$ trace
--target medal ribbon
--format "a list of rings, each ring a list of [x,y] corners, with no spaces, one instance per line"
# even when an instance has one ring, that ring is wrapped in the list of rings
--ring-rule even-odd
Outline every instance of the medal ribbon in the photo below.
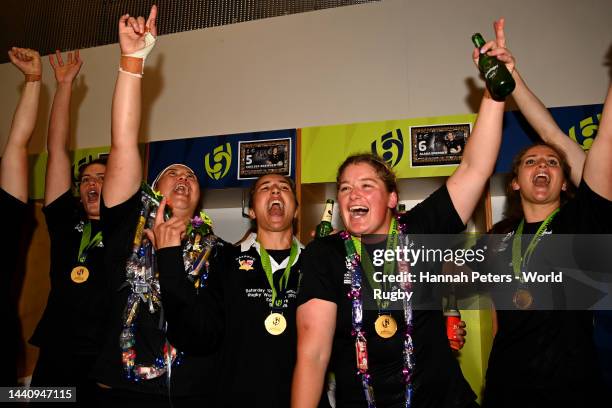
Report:
[[[84,264],[86,260],[89,249],[93,248],[99,244],[102,240],[102,233],[100,230],[94,237],[92,241],[91,236],[91,232],[92,228],[91,223],[89,221],[84,224],[80,244],[78,256],[78,263]]]
[[[291,267],[298,253],[298,245],[294,239],[291,246],[289,259],[279,283],[279,288],[278,293],[275,287],[273,279],[273,273],[269,255],[261,243],[260,244],[260,253],[261,263],[272,291],[272,300],[271,304],[273,309],[281,307],[283,302],[282,298],[277,301],[277,294],[279,293],[283,295],[287,287],[290,275]]]
[[[355,248],[356,253],[360,255],[361,260],[360,262],[370,286],[374,289],[381,289],[381,284],[373,278],[375,271],[367,250],[362,251],[361,241],[357,238],[352,236],[352,242]],[[398,237],[398,231],[397,220],[393,217],[389,230],[386,249],[389,250],[397,247]],[[384,262],[383,275],[386,277],[392,275],[394,267],[394,262]],[[386,310],[389,305],[389,301],[385,300],[375,299],[379,309]],[[383,279],[383,286],[386,291],[387,288],[387,283],[386,279]]]
[[[555,216],[559,212],[559,207],[544,220],[531,240],[523,255],[522,253],[522,235],[525,221],[524,217],[521,221],[514,235],[512,246],[512,263],[514,276],[523,282],[521,275],[521,269],[527,265],[544,232]]]

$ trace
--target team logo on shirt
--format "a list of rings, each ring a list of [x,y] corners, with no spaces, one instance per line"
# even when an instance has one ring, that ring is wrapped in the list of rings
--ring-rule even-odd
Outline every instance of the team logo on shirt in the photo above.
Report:
[[[255,258],[251,256],[247,255],[241,255],[236,259],[239,265],[239,269],[247,271],[255,269],[254,268]]]

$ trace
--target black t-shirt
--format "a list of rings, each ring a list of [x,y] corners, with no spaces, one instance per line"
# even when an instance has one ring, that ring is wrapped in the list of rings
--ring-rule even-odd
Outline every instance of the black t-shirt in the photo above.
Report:
[[[10,238],[4,245],[0,246],[0,252],[2,255],[2,259],[7,261],[8,265],[3,261],[4,267],[14,266],[15,257],[17,256],[17,248],[23,227],[26,223],[28,205],[13,196],[0,187],[0,213],[4,214],[3,227],[6,231],[11,233]],[[9,284],[3,279],[12,278],[13,269],[10,269],[11,273],[5,273],[1,274],[2,278],[2,290],[8,288]]]
[[[3,323],[5,332],[0,341],[0,346],[5,352],[5,361],[0,366],[0,386],[17,386],[17,357],[21,340],[19,318],[17,313],[16,300],[12,290],[14,278],[16,274],[18,258],[20,254],[19,246],[23,233],[24,226],[28,224],[27,219],[28,205],[0,188],[0,214],[4,214],[3,227],[8,238],[4,240],[4,244],[0,246],[0,256],[2,260],[2,273],[0,273],[0,319]]]
[[[485,403],[490,407],[515,406],[561,404],[555,406],[590,406],[586,399],[597,398],[601,386],[599,369],[597,365],[592,335],[593,329],[593,313],[586,311],[540,310],[497,310],[498,328],[491,352],[486,376]],[[612,229],[612,203],[592,191],[584,181],[579,186],[576,196],[562,207],[547,228],[547,233],[566,234],[587,234],[610,233]],[[529,270],[544,271],[546,265],[553,267],[551,261],[558,263],[567,254],[549,248],[544,237],[538,245],[530,260]],[[512,274],[511,261],[512,244],[487,247],[498,252],[493,256],[487,256],[486,260],[501,266],[500,273]],[[541,223],[525,223],[523,234],[535,234]],[[488,270],[495,269],[490,266],[483,266]],[[507,236],[514,233],[515,227]],[[495,302],[504,302],[502,298]]]
[[[3,273],[0,274],[0,288],[2,291],[2,301],[9,302],[11,290],[10,290],[16,267],[19,245],[23,229],[26,224],[26,220],[28,205],[13,196],[4,190],[0,188],[0,214],[4,214],[3,225],[4,230],[8,233],[8,238],[0,248],[0,253],[3,260]]]
[[[105,331],[106,316],[108,311],[107,282],[104,272],[103,262],[104,248],[103,241],[88,250],[86,260],[84,264],[89,272],[87,279],[79,284],[71,279],[71,271],[79,264],[78,257],[82,234],[86,220],[82,218],[78,203],[69,190],[43,209],[46,219],[51,244],[50,267],[50,278],[51,288],[44,313],[30,341],[34,345],[44,348],[60,349],[65,353],[97,353],[101,346],[101,340]],[[102,229],[99,220],[88,220],[91,224],[91,240]]]
[[[168,336],[172,343],[188,352],[200,354],[220,348],[222,355],[218,369],[221,385],[217,399],[216,407],[289,407],[291,383],[296,356],[296,331],[295,316],[301,256],[297,257],[291,268],[283,306],[280,312],[285,317],[287,326],[284,332],[278,335],[272,335],[265,330],[264,321],[270,314],[271,289],[261,263],[259,254],[254,244],[254,236],[241,246],[226,246],[211,262],[210,273],[207,285],[198,298],[182,296],[184,283],[180,280],[179,261],[179,251],[175,248],[167,248],[158,252],[158,261],[162,291],[165,295],[168,321]],[[276,288],[288,262],[289,251],[270,251],[274,282]]]
[[[356,374],[355,340],[352,334],[351,300],[347,296],[351,286],[350,277],[345,265],[346,254],[342,238],[337,234],[309,243],[303,257],[303,277],[299,295],[299,305],[315,298],[337,303],[336,329],[334,337],[330,368],[336,374],[336,401],[338,407],[367,407],[360,378]],[[415,371],[413,379],[413,404],[414,408],[431,407],[461,407],[469,405],[475,399],[475,395],[466,381],[451,350],[446,336],[444,319],[440,310],[414,310],[413,320],[414,330],[413,334]],[[374,322],[378,314],[376,310],[368,310],[364,307],[363,325],[368,343],[369,369],[373,383],[374,394],[378,407],[403,407],[405,403],[405,387],[402,382],[404,318],[401,310],[390,311],[398,324],[397,334],[388,339],[381,338],[374,332]],[[443,186],[403,216],[400,221],[406,225],[408,234],[457,233],[465,228],[452,203],[447,188]]]
[[[456,139],[452,140],[445,140],[445,145],[449,154],[456,154],[461,153],[461,151],[464,145],[464,141],[461,139]]]
[[[281,165],[284,163],[285,157],[284,153],[282,152],[278,152],[278,153],[269,155],[268,160],[272,165],[277,166]]]
[[[106,250],[105,265],[110,284],[110,297],[109,328],[106,334],[103,349],[94,368],[94,377],[98,382],[116,388],[146,393],[181,396],[198,395],[204,396],[212,392],[216,384],[212,373],[213,357],[196,357],[185,355],[181,358],[181,362],[172,366],[169,387],[167,380],[167,374],[148,380],[131,381],[126,378],[122,362],[122,352],[119,341],[124,319],[124,312],[131,289],[126,283],[126,262],[131,252],[141,204],[141,195],[140,190],[126,201],[111,208],[106,207],[101,199],[101,213]],[[137,354],[135,363],[146,366],[154,366],[155,359],[162,356],[166,338],[164,330],[164,319],[159,310],[152,314],[148,310],[147,305],[141,303],[135,322],[135,349]],[[183,270],[183,279],[187,280]],[[162,290],[162,306],[164,303]],[[195,290],[192,283],[191,290]]]

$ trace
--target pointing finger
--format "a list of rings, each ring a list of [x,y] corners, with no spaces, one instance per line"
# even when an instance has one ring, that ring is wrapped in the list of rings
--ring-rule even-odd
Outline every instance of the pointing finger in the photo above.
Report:
[[[500,19],[494,22],[494,28],[496,35],[496,39],[499,47],[505,47],[506,45],[505,34],[504,32],[505,20],[504,18],[500,18]]]
[[[156,214],[155,221],[155,225],[156,227],[164,223],[164,215],[166,204],[166,198],[164,197],[160,203],[159,207]]]
[[[127,26],[127,22],[129,17],[129,14],[125,14],[121,16],[119,20],[119,28],[123,28],[123,27]]]
[[[146,23],[146,27],[148,31],[150,31],[153,36],[157,36],[156,20],[157,14],[157,6],[153,5]]]

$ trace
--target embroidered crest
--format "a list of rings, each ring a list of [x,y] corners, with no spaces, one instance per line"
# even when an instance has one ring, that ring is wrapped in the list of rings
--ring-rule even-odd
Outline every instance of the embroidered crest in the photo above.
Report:
[[[237,258],[237,260],[239,265],[239,269],[247,271],[252,270],[254,269],[253,264],[254,266],[255,259],[254,257],[247,255],[242,255]]]
[[[82,233],[84,228],[84,221],[80,221],[79,223],[75,225],[74,229],[79,232]]]
[[[511,231],[505,235],[496,248],[493,249],[494,252],[505,252],[508,247],[509,243],[513,237],[514,235],[514,231]],[[485,252],[487,248],[485,246]]]

